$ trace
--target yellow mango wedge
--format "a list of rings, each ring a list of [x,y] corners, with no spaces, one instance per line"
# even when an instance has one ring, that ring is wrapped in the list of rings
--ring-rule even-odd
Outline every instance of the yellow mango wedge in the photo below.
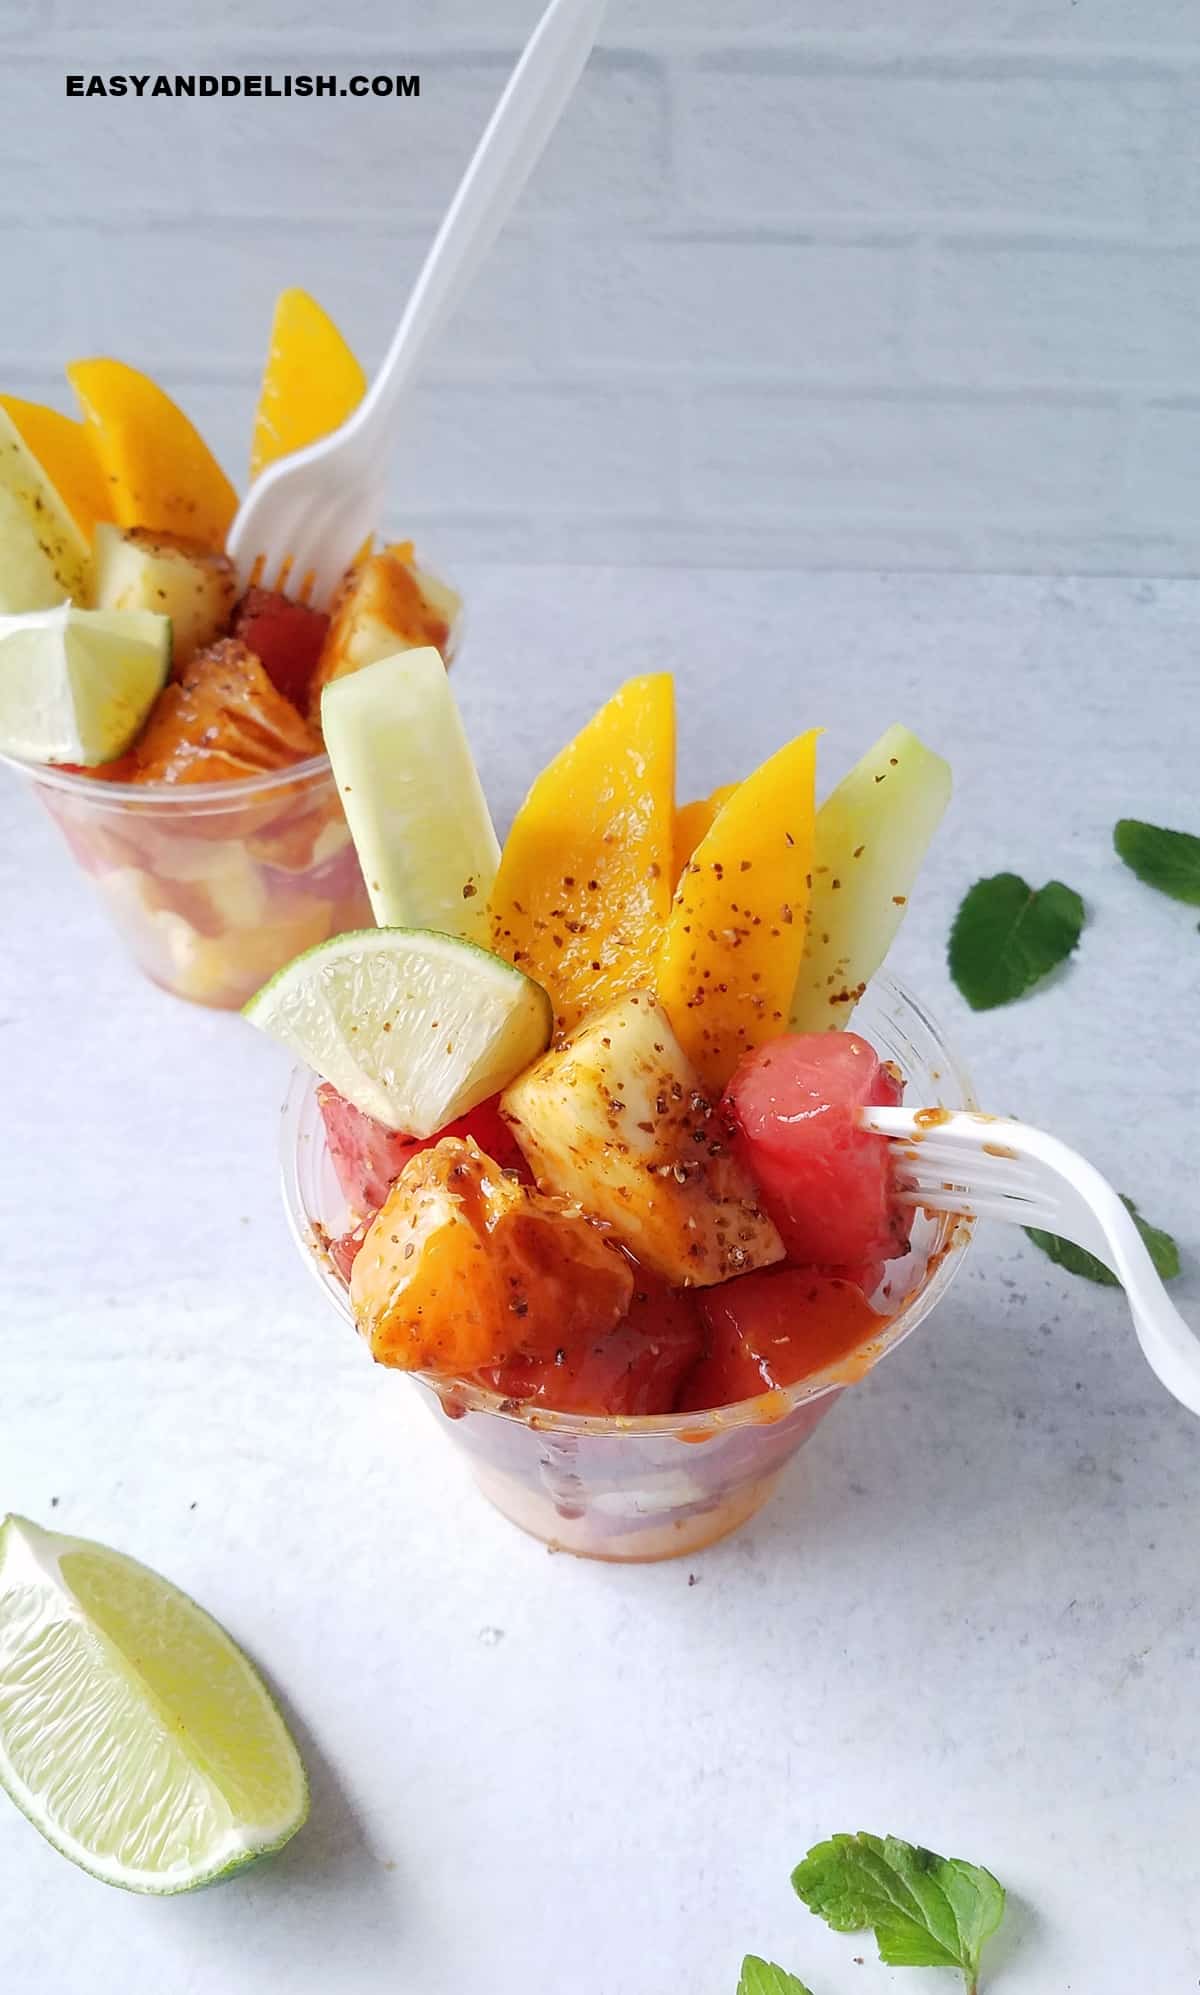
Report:
[[[663,673],[628,680],[537,779],[516,818],[503,852],[490,906],[493,948],[550,991],[560,1029],[571,1029],[587,1011],[649,982],[670,908],[674,831],[675,714],[672,679]]]
[[[275,306],[268,353],[255,418],[250,468],[252,479],[279,458],[307,446],[341,425],[358,405],[366,389],[366,374],[334,323],[311,296],[298,288],[281,292]]]
[[[111,522],[115,518],[110,493],[85,426],[50,407],[9,396],[0,396],[0,408],[7,416],[61,498],[80,530],[90,540],[97,524]]]
[[[742,1054],[785,1031],[805,944],[813,853],[816,730],[781,749],[735,789],[692,854],[675,894],[656,969],[656,992],[684,1049],[714,1096],[722,1090]]]
[[[673,879],[677,885],[696,847],[708,833],[719,811],[732,795],[737,785],[729,784],[718,788],[709,797],[692,801],[676,808],[675,821]]]
[[[190,420],[154,382],[124,363],[104,358],[74,362],[65,370],[84,412],[88,432],[109,487],[115,521],[119,525],[177,534],[197,541],[214,551],[221,551],[237,507],[237,494]]]

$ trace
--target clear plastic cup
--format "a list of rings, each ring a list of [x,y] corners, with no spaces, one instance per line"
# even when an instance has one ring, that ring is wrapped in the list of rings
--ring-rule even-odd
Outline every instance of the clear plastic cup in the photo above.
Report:
[[[471,1382],[411,1375],[464,1455],[481,1492],[514,1524],[552,1547],[603,1561],[646,1562],[693,1554],[745,1524],[770,1497],[784,1468],[846,1389],[900,1343],[939,1302],[960,1266],[972,1232],[966,1220],[917,1213],[909,1255],[890,1263],[876,1303],[882,1314],[878,1335],[841,1362],[788,1388],[711,1412],[629,1417],[582,1416],[523,1406]],[[284,1200],[290,1226],[304,1258],[343,1322],[353,1325],[345,1283],[330,1260],[326,1245],[350,1224],[327,1148],[312,1075],[298,1069],[283,1107],[282,1153]],[[971,1108],[974,1103],[970,1081],[922,1005],[896,982],[880,975],[869,987],[854,1015],[853,1026],[905,1074],[907,1100],[924,1107]]]
[[[46,766],[9,762],[24,772],[94,885],[136,962],[153,981],[177,995],[208,1006],[236,1009],[290,958],[332,935],[372,923],[369,903],[327,755],[321,754],[284,770],[213,784],[117,783]]]
[[[222,783],[121,783],[0,754],[0,760],[27,778],[96,888],[135,961],[153,981],[175,995],[214,1008],[239,1009],[274,972],[299,953],[340,932],[373,925],[373,916],[327,755],[323,753],[284,769]],[[448,592],[457,604],[442,653],[448,668],[461,649],[465,617],[457,593],[422,563],[423,583]]]

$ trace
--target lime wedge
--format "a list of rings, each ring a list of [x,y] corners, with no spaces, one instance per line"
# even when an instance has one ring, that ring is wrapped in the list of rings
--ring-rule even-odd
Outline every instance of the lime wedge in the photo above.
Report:
[[[434,647],[423,647],[393,654],[329,682],[321,701],[322,731],[377,923],[381,926],[428,928],[482,942],[488,939],[487,906],[499,859],[498,842],[441,655]]]
[[[286,1842],[307,1817],[308,1793],[304,1769],[278,1711],[257,1672],[215,1621],[168,1581],[121,1554],[94,1543],[51,1533],[12,1515],[0,1527],[0,1782],[37,1829],[62,1853],[105,1882],[152,1894],[179,1892],[227,1875]]]
[[[344,933],[305,952],[283,968],[244,1008],[246,1018],[287,1047],[357,1107],[390,1128],[424,1139],[513,1081],[549,1044],[553,1019],[551,1001],[543,988],[507,962],[460,938],[433,932],[393,928]]]
[[[65,503],[22,438],[8,411],[0,408],[0,613],[11,614],[47,608],[69,597],[86,598],[91,564],[87,542]]]
[[[137,738],[167,677],[171,660],[171,627],[169,618],[147,611],[86,611],[64,604],[55,609],[0,618],[0,748],[33,761],[94,766],[119,757]]]

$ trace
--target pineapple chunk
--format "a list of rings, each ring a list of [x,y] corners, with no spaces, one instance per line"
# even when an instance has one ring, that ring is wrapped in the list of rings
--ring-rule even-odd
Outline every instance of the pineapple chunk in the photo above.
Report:
[[[312,682],[310,711],[315,725],[319,725],[321,691],[330,681],[408,649],[433,646],[445,657],[451,630],[460,606],[455,593],[420,570],[411,557],[411,549],[406,545],[387,548],[351,570],[334,605],[332,619]]]
[[[539,1192],[509,1176],[469,1139],[447,1137],[409,1162],[390,1191],[353,1262],[350,1294],[356,1320],[378,1363],[457,1376],[520,1353],[548,1356],[582,1338],[606,1333],[627,1314],[633,1291],[633,1269],[578,1207]]]
[[[221,634],[231,618],[236,594],[236,578],[229,558],[176,535],[98,524],[94,540],[94,590],[96,607],[108,610],[150,610],[170,617],[172,625],[173,662],[176,670]]]
[[[609,1223],[618,1239],[648,1268],[678,1286],[707,1286],[783,1259],[785,1248],[761,1206],[756,1186],[734,1158],[695,1068],[688,1060],[654,996],[632,993],[590,1015],[573,1033],[528,1069],[501,1097],[501,1110],[540,1181]]]

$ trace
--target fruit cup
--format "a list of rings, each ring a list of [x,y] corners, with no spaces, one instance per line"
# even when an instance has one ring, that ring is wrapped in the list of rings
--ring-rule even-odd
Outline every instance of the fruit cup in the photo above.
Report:
[[[332,935],[371,923],[369,904],[327,756],[322,754],[283,770],[214,784],[127,783],[102,780],[60,769],[17,762],[97,889],[137,963],[153,981],[175,994],[212,1007],[239,1008],[286,960]]]
[[[971,1234],[966,1221],[917,1213],[908,1257],[890,1262],[875,1304],[882,1312],[879,1333],[849,1359],[786,1390],[709,1412],[621,1418],[564,1414],[503,1399],[472,1381],[413,1375],[464,1456],[482,1493],[514,1524],[556,1548],[611,1562],[648,1562],[695,1553],[746,1523],[773,1493],[783,1469],[846,1389],[909,1334],[942,1297],[960,1265]],[[311,1073],[296,1072],[284,1107],[282,1156],[285,1206],[296,1244],[345,1325],[354,1331],[346,1285],[329,1258],[327,1242],[346,1230],[347,1216],[330,1158]],[[854,1016],[854,1027],[904,1072],[909,1102],[950,1109],[973,1106],[971,1086],[935,1024],[913,996],[881,975],[870,985]]]

